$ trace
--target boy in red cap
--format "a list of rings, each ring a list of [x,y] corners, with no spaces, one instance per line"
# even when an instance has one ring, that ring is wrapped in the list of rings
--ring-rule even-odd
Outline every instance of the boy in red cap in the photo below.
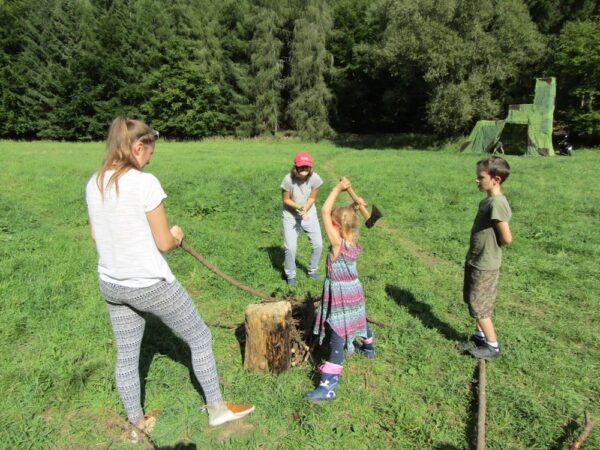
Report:
[[[298,152],[294,159],[294,165],[281,183],[283,205],[282,210],[282,218],[285,254],[284,269],[288,285],[292,286],[296,285],[296,265],[295,260],[298,235],[301,230],[306,233],[312,248],[312,252],[308,269],[308,276],[314,280],[320,280],[317,272],[318,264],[321,255],[323,244],[317,210],[315,204],[319,189],[323,182],[321,178],[313,169],[313,160],[310,154],[306,152]]]

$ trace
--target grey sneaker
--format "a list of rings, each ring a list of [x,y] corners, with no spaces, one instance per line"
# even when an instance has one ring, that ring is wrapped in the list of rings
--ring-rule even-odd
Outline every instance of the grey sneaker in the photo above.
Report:
[[[313,279],[311,280],[319,281],[320,279],[320,277],[318,273],[316,272],[312,272],[314,273],[308,273],[309,278]]]
[[[294,278],[291,278],[287,279],[287,282],[288,286],[295,286],[296,284],[296,279]]]
[[[501,352],[500,349],[500,345],[497,349],[487,344],[480,347],[475,347],[469,350],[469,353],[475,357],[481,359],[489,360],[498,358]]]
[[[468,341],[456,342],[456,349],[461,352],[470,352],[471,349],[478,347],[485,346],[486,344],[484,339],[479,338],[474,335],[472,335]]]

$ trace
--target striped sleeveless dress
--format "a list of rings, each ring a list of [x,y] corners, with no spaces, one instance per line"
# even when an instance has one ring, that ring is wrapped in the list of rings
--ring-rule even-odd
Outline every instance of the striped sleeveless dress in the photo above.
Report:
[[[351,342],[357,337],[367,338],[367,327],[364,297],[362,285],[358,278],[356,263],[357,258],[361,251],[360,247],[349,244],[342,240],[338,257],[334,261],[331,250],[327,255],[326,274],[320,307],[317,313],[317,319],[312,333],[319,335],[319,343],[322,344],[326,331],[325,323],[329,325],[339,336],[346,337],[346,342]]]

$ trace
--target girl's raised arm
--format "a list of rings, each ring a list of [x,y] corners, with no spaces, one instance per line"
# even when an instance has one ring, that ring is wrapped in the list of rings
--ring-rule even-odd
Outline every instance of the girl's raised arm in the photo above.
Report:
[[[322,206],[321,211],[323,223],[326,233],[333,249],[334,256],[336,255],[338,250],[341,245],[342,239],[339,228],[334,225],[332,215],[333,207],[339,193],[348,189],[351,185],[350,181],[343,177],[332,190]]]

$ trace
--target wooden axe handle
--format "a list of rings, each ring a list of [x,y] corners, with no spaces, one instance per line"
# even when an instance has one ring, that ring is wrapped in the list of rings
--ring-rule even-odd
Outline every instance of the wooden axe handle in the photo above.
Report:
[[[370,214],[367,209],[363,205],[358,203],[359,198],[352,188],[348,188],[347,191],[350,196],[354,202],[358,204],[359,210],[364,219],[367,220],[370,218]]]

